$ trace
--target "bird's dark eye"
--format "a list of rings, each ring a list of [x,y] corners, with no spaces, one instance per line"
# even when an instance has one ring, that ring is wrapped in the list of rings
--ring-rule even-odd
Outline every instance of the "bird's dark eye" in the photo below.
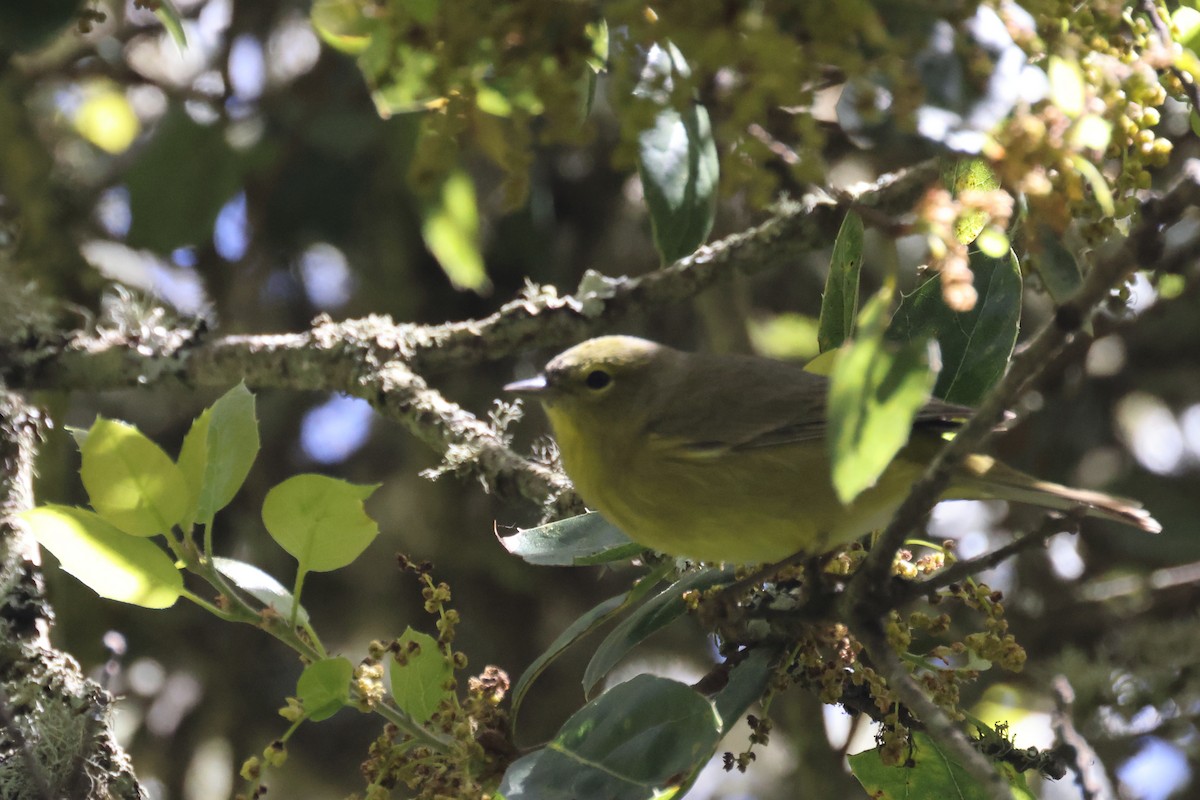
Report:
[[[602,389],[610,384],[612,379],[610,374],[602,370],[594,370],[586,376],[585,381],[586,385],[591,389],[596,390]]]

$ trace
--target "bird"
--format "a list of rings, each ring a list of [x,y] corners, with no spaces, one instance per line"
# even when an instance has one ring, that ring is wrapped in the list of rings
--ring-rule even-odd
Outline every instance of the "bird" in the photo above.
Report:
[[[506,385],[507,391],[539,400],[547,416],[566,472],[584,502],[640,545],[669,555],[699,561],[738,564],[772,564],[802,554],[819,555],[885,526],[944,442],[944,434],[961,426],[972,410],[931,398],[916,415],[909,440],[872,486],[845,505],[838,499],[831,477],[826,406],[828,379],[796,364],[751,355],[691,353],[633,336],[609,335],[586,340],[553,357],[538,376]],[[1162,526],[1136,501],[1040,480],[982,454],[971,454],[956,468],[941,499],[995,499],[1015,501],[1057,511],[1081,509],[1085,514],[1157,533]]]

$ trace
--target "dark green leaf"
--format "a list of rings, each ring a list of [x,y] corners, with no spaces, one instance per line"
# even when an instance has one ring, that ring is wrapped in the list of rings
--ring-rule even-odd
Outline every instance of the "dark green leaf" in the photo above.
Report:
[[[917,798],[937,798],[941,800],[986,800],[990,795],[972,776],[932,739],[924,733],[914,732],[912,736],[911,766],[885,766],[876,749],[849,756],[850,770],[871,796],[883,800],[913,800]],[[1011,785],[1014,800],[1033,800],[1033,796],[1026,788],[1024,778],[1018,775]]]
[[[1035,241],[1030,243],[1026,257],[1027,266],[1036,272],[1046,290],[1057,305],[1062,303],[1076,291],[1082,282],[1079,266],[1074,254],[1063,243],[1062,236],[1048,226],[1032,221],[1031,227],[1035,233]]]
[[[350,684],[353,673],[353,665],[347,658],[338,657],[319,660],[307,666],[302,673],[297,684],[297,697],[301,700],[308,718],[313,721],[320,721],[331,717],[349,702]]]
[[[558,656],[573,644],[637,602],[656,585],[665,573],[674,567],[670,562],[664,562],[660,567],[645,576],[628,592],[601,602],[572,622],[551,644],[548,648],[535,659],[519,678],[512,690],[512,711],[510,716],[513,721],[514,739],[519,715],[519,710],[524,697],[532,683]]]
[[[585,672],[583,683],[585,694],[590,695],[597,684],[633,647],[686,613],[686,605],[683,599],[684,593],[693,589],[702,590],[733,579],[733,568],[718,569],[711,568],[689,574],[652,598],[619,623],[598,647]]]
[[[712,227],[716,209],[716,192],[719,174],[719,162],[707,109],[693,100],[682,109],[666,106],[658,114],[652,127],[638,135],[638,166],[651,219],[655,243],[664,262],[670,262],[690,254],[705,241]],[[683,56],[672,43],[664,48],[654,44],[647,58],[647,73],[655,76],[645,80],[638,90],[653,93],[647,86],[654,81],[669,84],[673,75],[687,75],[688,68]],[[664,93],[663,103],[669,102],[669,93]]]
[[[766,691],[774,673],[774,665],[779,656],[779,650],[766,646],[760,646],[751,651],[748,656],[731,670],[727,684],[712,698],[723,723],[722,735],[726,734],[740,719],[753,703],[757,702]]]
[[[848,504],[863,491],[873,485],[907,441],[915,415],[927,401],[937,375],[931,366],[930,343],[918,340],[900,346],[885,340],[884,334],[893,291],[886,286],[866,304],[859,318],[858,330],[852,342],[840,353],[831,376],[828,404],[830,454],[833,484],[842,503]]]
[[[978,295],[975,307],[970,312],[956,313],[944,304],[939,277],[933,276],[903,299],[888,331],[888,338],[900,342],[921,342],[931,337],[937,340],[941,353],[942,366],[933,394],[950,402],[975,406],[1003,375],[1014,347],[1020,323],[1022,291],[1021,273],[1015,255],[995,260],[977,252],[971,255],[971,266]]]
[[[576,566],[593,565],[628,559],[642,552],[646,549],[630,540],[626,535],[595,511],[532,528],[520,530],[515,534],[500,538],[501,544],[511,553],[532,564],[551,566]]]
[[[851,335],[857,312],[860,270],[862,265],[864,228],[861,218],[852,211],[845,216],[835,241],[821,306],[818,331],[819,352],[825,352],[838,347]]]
[[[721,736],[722,722],[712,703],[681,683],[649,675],[640,675],[625,683],[617,685],[573,715],[546,748],[512,764],[500,787],[499,796],[507,800],[576,800],[596,798],[607,800],[650,800],[662,789],[673,785],[709,759]]]
[[[74,576],[102,597],[149,608],[167,608],[174,604],[183,591],[182,575],[166,552],[149,540],[132,536],[118,529],[97,514],[84,509],[55,505],[47,505],[23,512],[20,516],[41,546],[56,556],[63,570]]]

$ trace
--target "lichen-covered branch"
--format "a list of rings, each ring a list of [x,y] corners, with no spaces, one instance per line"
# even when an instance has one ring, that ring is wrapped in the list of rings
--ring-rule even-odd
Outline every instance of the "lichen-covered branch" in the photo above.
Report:
[[[63,797],[108,797],[139,800],[144,797],[127,757],[114,738],[110,723],[111,697],[95,683],[86,679],[73,658],[49,646],[48,633],[52,616],[44,597],[36,544],[17,522],[15,514],[32,506],[33,459],[42,424],[36,412],[11,393],[0,390],[0,724],[5,738],[15,751],[0,759],[0,797],[16,800],[52,800]]]

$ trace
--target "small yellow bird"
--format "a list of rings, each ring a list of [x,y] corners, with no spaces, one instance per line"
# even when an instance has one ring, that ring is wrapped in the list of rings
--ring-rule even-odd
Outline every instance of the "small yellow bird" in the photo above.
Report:
[[[567,472],[584,501],[638,543],[667,554],[699,560],[743,564],[777,562],[801,552],[818,554],[884,526],[944,442],[940,434],[958,427],[971,410],[932,399],[918,414],[909,441],[875,484],[846,506],[840,502],[833,487],[826,438],[827,379],[795,365],[753,356],[688,353],[630,336],[605,336],[583,342],[550,360],[541,376],[507,385],[506,390],[540,399],[550,421]],[[959,467],[942,499],[1004,499],[1064,511],[1083,506],[1087,513],[1157,533],[1162,527],[1135,501],[1038,480],[982,455],[972,455]]]

